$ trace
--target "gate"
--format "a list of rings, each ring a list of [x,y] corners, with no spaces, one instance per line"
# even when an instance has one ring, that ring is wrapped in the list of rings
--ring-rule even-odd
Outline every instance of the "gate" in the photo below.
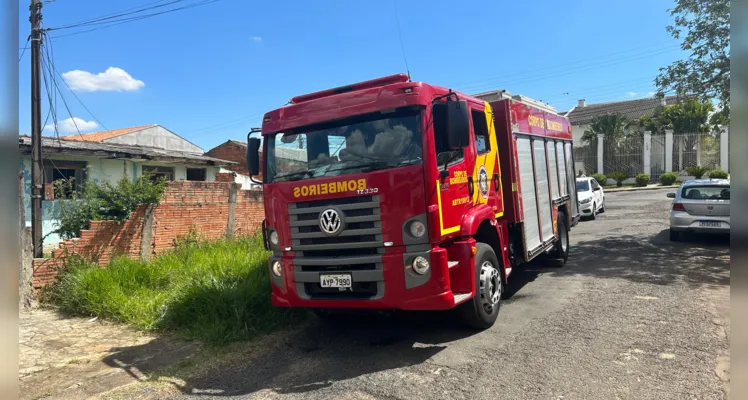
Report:
[[[616,171],[627,172],[630,177],[634,177],[643,172],[644,161],[643,156],[644,144],[642,135],[634,133],[623,137],[617,140],[605,138],[603,148],[603,157],[604,173],[608,174]]]
[[[651,182],[658,182],[660,177],[665,171],[666,163],[665,165],[666,145],[665,134],[653,134],[651,137],[650,167],[651,171]]]
[[[574,148],[574,153],[575,163],[583,165],[583,173],[588,176],[597,173],[597,161],[598,157],[597,152],[598,144],[598,140],[596,137],[588,141],[584,141],[582,145],[576,145]],[[578,174],[581,171],[577,171]]]
[[[714,169],[720,168],[720,132],[713,133],[685,133],[673,134],[673,151],[672,149],[673,170],[683,175],[688,175],[687,170],[690,168],[699,166]]]

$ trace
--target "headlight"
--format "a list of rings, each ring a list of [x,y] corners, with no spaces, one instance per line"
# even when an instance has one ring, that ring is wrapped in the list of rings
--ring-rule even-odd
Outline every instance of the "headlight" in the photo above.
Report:
[[[585,204],[590,203],[592,199],[591,198],[587,198],[580,201],[581,204]]]
[[[410,234],[415,238],[419,238],[423,236],[426,232],[426,228],[424,224],[422,222],[418,221],[414,221],[410,224],[409,228]]]
[[[414,271],[418,274],[422,275],[426,273],[429,269],[430,268],[430,264],[428,260],[424,257],[422,256],[416,256],[412,263],[412,267]]]
[[[280,277],[281,277],[282,273],[282,269],[281,264],[279,261],[275,261],[272,266],[272,271],[275,276]]]
[[[273,230],[273,232],[272,230],[269,237],[271,244],[272,244],[277,246],[279,243],[279,239],[277,231]]]

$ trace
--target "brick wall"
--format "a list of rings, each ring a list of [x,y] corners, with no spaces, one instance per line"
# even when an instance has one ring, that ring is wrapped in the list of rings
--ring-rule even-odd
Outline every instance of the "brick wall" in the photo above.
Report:
[[[249,176],[249,172],[246,157],[247,148],[246,143],[230,140],[206,152],[205,155],[216,158],[236,162],[239,164],[223,167],[225,168],[243,175]],[[260,151],[260,175],[262,174],[262,154]]]
[[[236,235],[251,235],[260,228],[264,215],[262,192],[241,190],[241,185],[227,182],[172,181],[165,189],[159,204],[151,208],[142,206],[132,213],[129,219],[120,223],[113,221],[92,221],[90,229],[82,231],[80,237],[62,242],[49,259],[34,259],[33,287],[39,288],[53,282],[66,257],[72,254],[76,254],[104,266],[115,256],[125,255],[134,259],[144,259],[173,248],[176,240],[183,238],[193,230],[206,239],[217,239],[226,235],[229,227],[233,225],[232,233]],[[234,204],[230,203],[231,198],[235,199]]]

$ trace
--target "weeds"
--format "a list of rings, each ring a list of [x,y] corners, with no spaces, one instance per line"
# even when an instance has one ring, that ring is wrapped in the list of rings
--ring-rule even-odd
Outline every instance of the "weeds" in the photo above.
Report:
[[[224,239],[211,242],[198,240],[192,237],[179,242],[173,251],[158,256],[146,263],[122,257],[114,259],[105,269],[80,259],[71,259],[62,271],[58,282],[48,289],[45,299],[65,312],[78,315],[96,316],[130,324],[145,331],[171,331],[187,339],[197,339],[212,344],[220,344],[250,338],[291,324],[303,315],[297,310],[274,308],[270,303],[270,286],[267,264],[267,254],[259,238]]]

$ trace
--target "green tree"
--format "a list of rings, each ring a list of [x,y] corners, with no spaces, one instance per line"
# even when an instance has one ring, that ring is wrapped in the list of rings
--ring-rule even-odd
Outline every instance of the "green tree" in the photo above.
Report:
[[[625,116],[618,114],[607,114],[593,118],[589,125],[589,130],[585,131],[582,137],[582,140],[589,143],[596,138],[598,134],[604,135],[605,139],[617,141],[625,136],[625,129],[629,126],[630,122]]]
[[[676,134],[683,133],[702,133],[711,131],[710,114],[713,110],[713,106],[711,102],[706,101],[702,102],[695,99],[690,99],[679,103],[663,107],[659,107],[654,111],[652,116],[646,115],[640,119],[640,126],[655,133],[664,134],[666,129],[672,129]]]
[[[665,28],[676,39],[682,38],[681,49],[691,52],[688,59],[676,61],[669,66],[661,69],[655,81],[660,92],[674,91],[677,95],[684,96],[691,93],[703,101],[714,98],[718,99],[721,109],[714,117],[713,123],[726,120],[729,116],[730,94],[730,0],[676,0],[676,6],[668,10],[675,19],[674,24]]]

